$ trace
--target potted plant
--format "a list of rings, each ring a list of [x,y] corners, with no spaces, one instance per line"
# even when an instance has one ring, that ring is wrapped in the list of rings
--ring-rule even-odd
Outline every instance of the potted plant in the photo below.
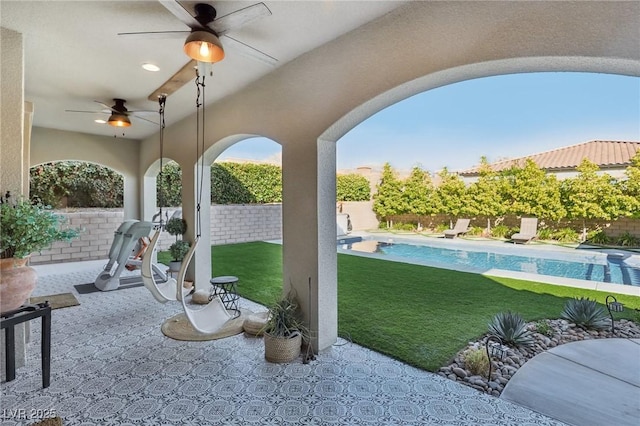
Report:
[[[171,271],[177,271],[181,268],[181,263],[190,248],[189,242],[183,240],[182,237],[187,229],[187,225],[185,219],[175,217],[168,220],[165,228],[168,233],[176,237],[176,241],[169,247],[169,251],[172,257],[172,261],[168,264]]]
[[[182,261],[186,255],[190,248],[190,243],[186,241],[182,240],[178,240],[169,247],[169,251],[172,257],[172,261],[171,261],[169,266],[171,271],[179,271]]]
[[[32,203],[26,199],[19,199],[14,203],[7,202],[0,204],[0,271],[0,313],[19,308],[30,296],[36,284],[36,271],[26,265],[30,254],[41,251],[57,241],[69,241],[78,236],[78,229],[63,229],[62,225],[67,221],[64,217],[54,213],[50,207]]]
[[[308,340],[308,330],[302,321],[295,296],[291,292],[289,294],[269,307],[269,312],[268,319],[263,329],[264,334],[265,352],[265,359],[270,362],[281,363],[290,362],[299,356],[303,339]]]

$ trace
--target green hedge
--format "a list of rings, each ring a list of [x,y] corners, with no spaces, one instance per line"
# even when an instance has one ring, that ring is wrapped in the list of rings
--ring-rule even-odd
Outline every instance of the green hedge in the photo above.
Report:
[[[57,207],[63,206],[66,196],[66,207],[90,207],[111,208],[123,206],[123,179],[121,175],[109,168],[91,163],[72,161],[41,164],[30,169],[30,198],[35,201],[39,201],[46,205]]]
[[[123,179],[121,175],[106,167],[88,163],[67,161],[40,165],[31,169],[30,191],[32,199],[39,199],[46,204],[59,207],[63,198],[67,196],[69,207],[123,207]],[[280,165],[222,162],[211,165],[211,204],[258,204],[282,202],[282,171]],[[175,207],[181,205],[181,169],[177,163],[170,161],[163,165],[162,171],[157,180],[157,198],[159,207]],[[361,201],[370,199],[370,188],[368,180],[364,177],[356,174],[337,175],[337,201]]]

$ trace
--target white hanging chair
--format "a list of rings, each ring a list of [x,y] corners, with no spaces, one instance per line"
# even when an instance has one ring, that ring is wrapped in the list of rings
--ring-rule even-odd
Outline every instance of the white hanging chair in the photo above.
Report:
[[[183,260],[177,279],[176,298],[181,301],[184,311],[186,317],[195,330],[202,334],[212,334],[220,330],[221,328],[228,320],[234,318],[227,311],[219,297],[215,296],[209,303],[201,308],[197,309],[192,308],[187,305],[185,294],[178,290],[183,287],[184,279],[189,265],[195,253],[199,238],[196,238]]]
[[[188,293],[190,289],[184,289],[181,284],[178,288],[176,279],[169,277],[167,277],[166,281],[158,283],[154,277],[153,266],[152,262],[157,242],[161,233],[161,229],[158,229],[152,238],[143,256],[141,268],[141,275],[144,285],[151,293],[157,301],[164,303],[177,300],[176,295],[177,289],[181,288],[183,293]]]

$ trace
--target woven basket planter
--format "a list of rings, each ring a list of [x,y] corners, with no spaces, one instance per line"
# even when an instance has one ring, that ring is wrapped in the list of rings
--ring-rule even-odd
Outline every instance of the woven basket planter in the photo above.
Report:
[[[268,334],[264,334],[265,352],[265,359],[270,362],[279,363],[286,363],[295,360],[300,354],[302,339],[302,335],[298,333],[292,337],[274,337]]]

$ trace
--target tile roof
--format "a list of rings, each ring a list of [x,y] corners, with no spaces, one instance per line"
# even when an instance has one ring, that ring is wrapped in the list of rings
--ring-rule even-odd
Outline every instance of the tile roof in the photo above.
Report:
[[[640,142],[624,141],[591,141],[515,159],[505,160],[490,164],[493,170],[500,171],[516,165],[524,165],[526,159],[531,159],[542,169],[549,171],[571,170],[576,168],[585,157],[597,165],[602,169],[611,168],[625,168],[629,165],[631,160],[640,149]],[[462,176],[473,176],[478,174],[479,166],[457,172]]]

